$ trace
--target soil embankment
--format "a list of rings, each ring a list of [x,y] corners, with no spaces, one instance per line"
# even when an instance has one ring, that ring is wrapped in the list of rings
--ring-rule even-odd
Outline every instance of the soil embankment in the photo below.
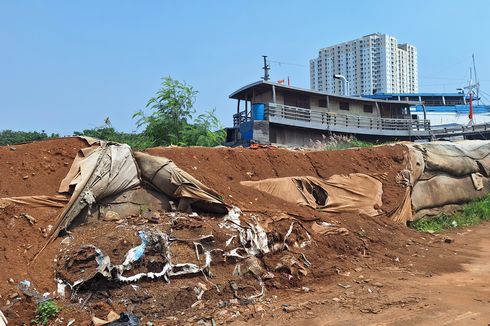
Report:
[[[143,279],[136,284],[110,283],[100,279],[79,291],[77,302],[58,299],[64,308],[62,314],[66,321],[74,317],[77,325],[89,325],[91,316],[105,317],[109,311],[134,311],[144,322],[152,320],[155,325],[195,323],[200,320],[221,322],[256,323],[314,322],[319,324],[361,322],[365,316],[376,316],[365,320],[379,321],[378,316],[389,318],[389,311],[409,312],[434,303],[436,291],[441,291],[444,281],[434,283],[433,294],[422,295],[422,284],[430,276],[453,272],[461,276],[456,282],[463,281],[468,255],[459,254],[455,248],[463,244],[458,234],[455,243],[445,244],[441,236],[420,234],[382,215],[375,217],[350,213],[331,214],[290,203],[242,185],[240,181],[255,181],[273,177],[310,176],[325,179],[337,174],[364,173],[382,182],[383,191],[381,211],[388,212],[399,206],[406,189],[396,182],[396,175],[406,167],[406,147],[401,144],[371,148],[336,151],[293,151],[281,149],[207,148],[151,148],[148,153],[170,158],[181,168],[222,195],[226,203],[240,207],[248,218],[255,218],[269,226],[271,235],[280,239],[291,228],[294,236],[289,242],[304,241],[305,229],[312,237],[312,243],[298,251],[274,253],[260,257],[273,277],[265,280],[266,292],[263,300],[230,304],[232,282],[238,282],[239,276],[231,280],[235,265],[226,260],[215,263],[211,279],[198,275],[174,278],[168,283],[161,280]],[[14,325],[31,320],[36,305],[17,288],[18,281],[29,279],[40,292],[54,293],[56,289],[55,277],[66,270],[58,269],[60,260],[69,257],[66,249],[96,244],[121,262],[127,250],[139,244],[138,230],[168,229],[170,224],[180,238],[189,238],[211,233],[215,234],[215,242],[225,242],[229,236],[220,228],[218,217],[205,215],[175,217],[172,212],[161,212],[161,219],[155,224],[140,216],[122,217],[116,221],[92,219],[71,231],[72,240],[61,244],[61,237],[49,245],[34,262],[33,257],[46,242],[46,234],[61,208],[29,208],[14,203],[0,207],[1,236],[0,241],[0,308]],[[39,195],[54,195],[67,172],[77,151],[88,144],[75,137],[0,148],[0,197]],[[275,269],[279,262],[284,264],[284,257],[300,259],[302,254],[310,261],[307,269],[298,265]],[[323,222],[348,231],[316,235],[311,226]],[[185,257],[183,262],[195,259],[195,252],[184,244],[174,245],[175,255]],[[196,303],[195,284],[208,284],[201,302]],[[255,292],[257,283],[254,278],[243,286],[244,291]],[[158,265],[158,257],[153,257],[145,263]],[[80,268],[77,275],[87,275],[90,271]],[[36,221],[32,223],[25,214],[34,217]]]

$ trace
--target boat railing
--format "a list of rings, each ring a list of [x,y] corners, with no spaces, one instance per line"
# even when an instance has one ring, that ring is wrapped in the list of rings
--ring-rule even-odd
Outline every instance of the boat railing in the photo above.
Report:
[[[409,130],[426,131],[430,130],[430,121],[421,119],[404,119],[386,118],[363,116],[345,114],[316,110],[307,109],[279,104],[269,103],[265,110],[265,117],[268,121],[271,118],[277,118],[289,120],[297,120],[305,122],[336,126],[339,127],[368,129],[387,130]]]

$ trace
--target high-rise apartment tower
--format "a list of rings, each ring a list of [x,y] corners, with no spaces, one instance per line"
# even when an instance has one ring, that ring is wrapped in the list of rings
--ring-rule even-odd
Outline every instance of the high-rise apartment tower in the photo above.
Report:
[[[335,74],[343,75],[349,82],[350,95],[369,95],[375,93],[418,93],[418,74],[417,51],[415,46],[408,44],[398,44],[397,39],[389,35],[376,33],[364,36],[358,39],[320,49],[318,58],[310,60],[310,87],[315,90],[336,94],[344,94],[342,80],[333,78]]]

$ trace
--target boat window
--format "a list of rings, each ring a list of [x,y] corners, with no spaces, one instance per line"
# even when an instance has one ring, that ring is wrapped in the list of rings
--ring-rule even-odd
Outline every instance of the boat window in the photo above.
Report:
[[[373,113],[373,105],[364,105],[364,107],[363,111],[366,113]]]
[[[349,103],[345,102],[341,102],[339,103],[340,109],[341,110],[349,110]]]

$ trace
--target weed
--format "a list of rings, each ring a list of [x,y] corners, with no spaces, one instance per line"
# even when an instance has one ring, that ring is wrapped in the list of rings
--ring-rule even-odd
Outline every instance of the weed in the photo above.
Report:
[[[367,237],[368,234],[367,233],[365,230],[361,229],[360,231],[356,231],[355,233],[358,237],[362,238]]]
[[[322,135],[322,139],[314,141],[310,139],[310,143],[309,147],[320,150],[341,150],[356,147],[371,147],[377,144],[364,141],[358,140],[354,137],[349,135],[334,134],[330,134],[329,136]]]
[[[139,207],[139,215],[143,215],[144,213],[148,211],[148,206],[144,204],[140,204]]]
[[[42,302],[37,306],[36,315],[35,319],[32,322],[37,325],[47,325],[48,321],[59,313],[61,309],[55,302],[51,300],[47,300],[47,301]]]
[[[462,210],[451,215],[443,214],[437,217],[429,219],[420,219],[410,223],[411,227],[419,231],[432,233],[436,232],[440,232],[446,229],[469,226],[481,223],[481,222],[490,220],[490,193],[487,196],[464,205]]]

